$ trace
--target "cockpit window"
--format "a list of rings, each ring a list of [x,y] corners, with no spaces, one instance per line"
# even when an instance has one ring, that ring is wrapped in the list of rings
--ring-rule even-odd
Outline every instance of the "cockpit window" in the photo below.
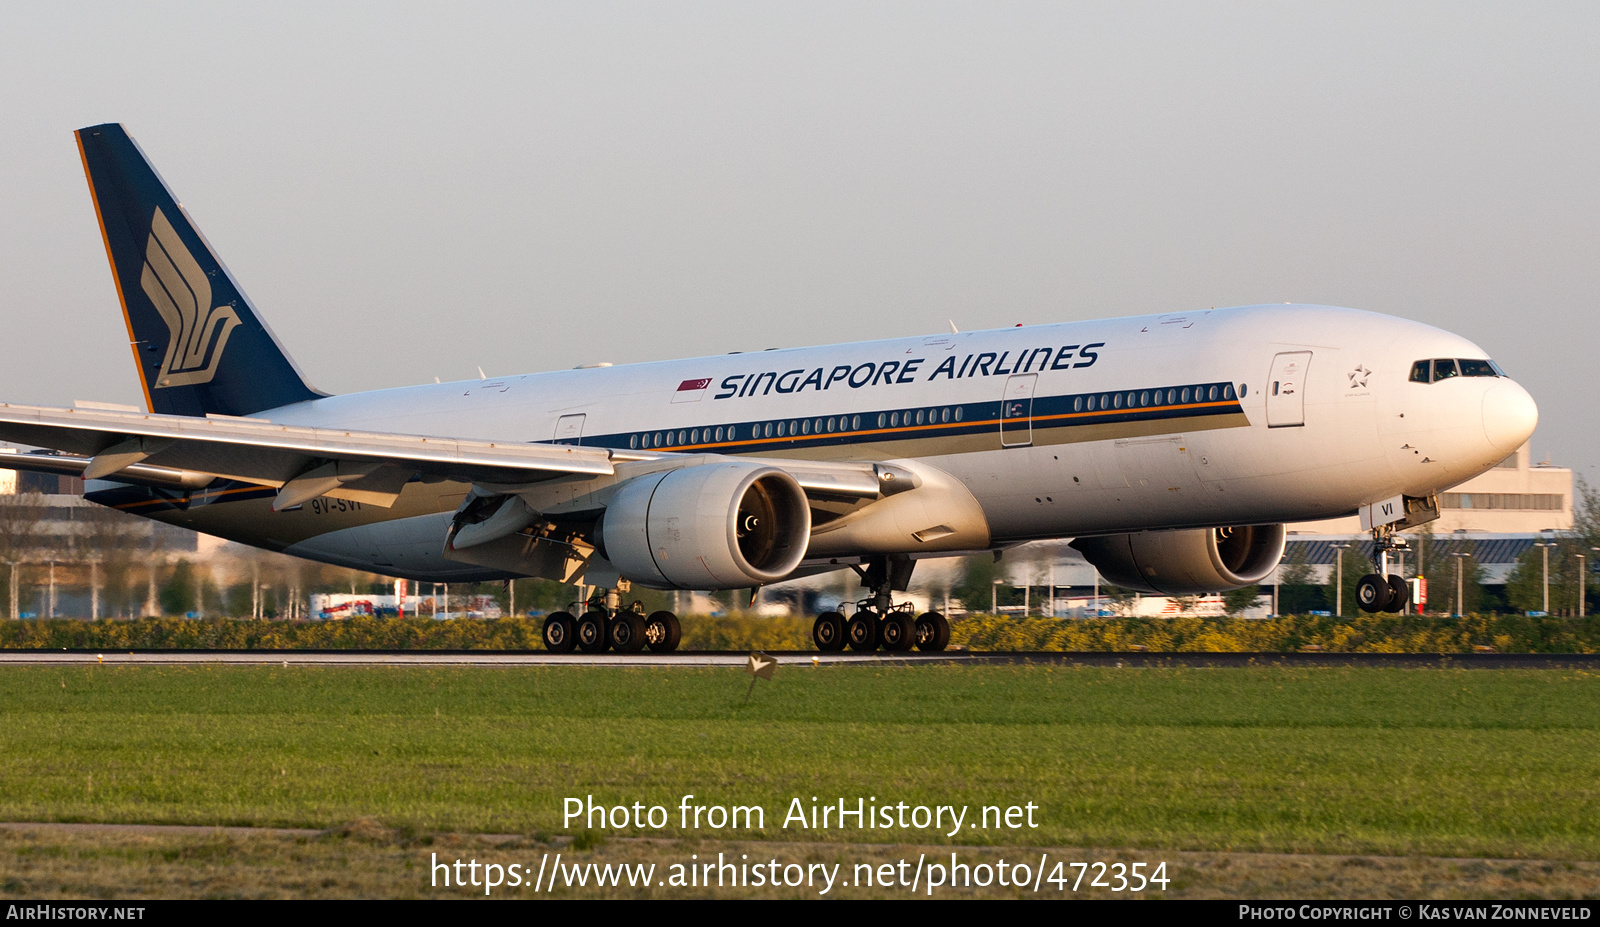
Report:
[[[1436,382],[1458,376],[1475,377],[1505,377],[1504,373],[1493,361],[1485,359],[1435,359],[1416,361],[1412,366],[1409,378],[1411,382],[1424,383]]]

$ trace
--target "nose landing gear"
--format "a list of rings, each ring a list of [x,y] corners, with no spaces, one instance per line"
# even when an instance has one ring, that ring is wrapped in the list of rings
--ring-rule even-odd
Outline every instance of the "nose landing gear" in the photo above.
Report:
[[[1391,612],[1398,613],[1408,605],[1411,597],[1410,586],[1402,576],[1388,573],[1388,556],[1390,552],[1404,548],[1404,543],[1394,536],[1393,525],[1373,528],[1374,546],[1373,556],[1379,572],[1365,575],[1357,583],[1357,598],[1359,607],[1366,613]]]

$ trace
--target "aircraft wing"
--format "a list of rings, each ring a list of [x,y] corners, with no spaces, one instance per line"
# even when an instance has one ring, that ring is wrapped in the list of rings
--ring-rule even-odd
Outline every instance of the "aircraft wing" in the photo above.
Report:
[[[358,431],[279,424],[267,420],[221,416],[198,417],[89,409],[71,409],[0,404],[0,440],[56,449],[88,460],[80,474],[86,479],[115,478],[126,471],[132,482],[165,482],[170,485],[210,482],[205,475],[281,487],[275,508],[283,509],[328,493],[388,505],[413,475],[470,482],[518,484],[571,475],[604,476],[614,473],[609,451],[595,448]]]
[[[0,454],[0,468],[67,474],[87,479],[105,478],[171,489],[198,489],[219,477],[281,488],[273,507],[281,510],[325,494],[387,507],[413,475],[491,486],[523,486],[570,477],[590,478],[620,475],[614,465],[685,456],[676,454],[616,452],[601,448],[506,442],[283,425],[266,420],[213,415],[205,418],[124,411],[0,404],[0,440],[53,449],[64,454]],[[915,478],[901,468],[862,462],[768,460],[791,474],[811,497],[825,499],[871,498],[916,486]]]

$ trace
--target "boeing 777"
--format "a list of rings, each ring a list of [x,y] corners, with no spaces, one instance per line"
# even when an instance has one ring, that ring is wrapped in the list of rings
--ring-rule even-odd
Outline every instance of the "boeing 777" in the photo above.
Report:
[[[81,475],[92,502],[266,549],[398,577],[444,582],[544,577],[605,590],[582,615],[551,614],[543,631],[550,650],[672,650],[679,640],[676,616],[620,608],[615,591],[633,583],[660,589],[720,590],[756,587],[843,568],[857,570],[868,593],[851,619],[831,611],[814,619],[819,649],[943,649],[950,633],[945,617],[894,604],[919,559],[995,551],[1037,539],[1068,538],[1111,584],[1157,593],[1190,594],[1244,587],[1266,579],[1283,556],[1286,523],[1361,514],[1382,558],[1397,531],[1438,517],[1437,493],[1494,467],[1528,439],[1538,419],[1534,400],[1473,342],[1426,324],[1352,309],[1305,305],[1242,306],[561,371],[335,395],[313,388],[123,127],[108,123],[76,133],[148,411],[0,405],[0,438],[55,451],[13,456],[0,465]],[[1388,611],[1404,600],[1404,584],[1379,569],[1360,583],[1362,608]]]

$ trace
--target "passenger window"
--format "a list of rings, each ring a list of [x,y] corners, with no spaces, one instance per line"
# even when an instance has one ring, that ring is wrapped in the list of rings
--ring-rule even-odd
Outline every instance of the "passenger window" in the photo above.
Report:
[[[724,431],[723,427],[719,426],[716,430],[715,435],[715,440],[718,442],[723,441]]]
[[[890,415],[890,427],[898,427],[900,419],[899,413],[895,412]]]
[[[1216,401],[1218,396],[1218,391],[1217,387],[1213,386],[1209,388],[1208,395],[1208,401]]]
[[[1109,394],[1101,394],[1100,399],[1100,406],[1102,410],[1110,408],[1111,404]]]
[[[947,407],[941,410],[941,423],[948,423],[950,419],[951,410]]]
[[[1139,399],[1139,404],[1142,408],[1150,405],[1149,398],[1149,391],[1141,391]]]
[[[1234,391],[1232,385],[1228,384],[1223,387],[1223,398],[1229,400],[1234,399]]]
[[[1186,404],[1190,403],[1191,393],[1190,388],[1184,387],[1181,392],[1181,403]]]
[[[1096,397],[1089,395],[1087,405],[1089,411],[1094,411],[1096,407]]]
[[[1425,383],[1430,382],[1430,362],[1426,360],[1422,360],[1414,363],[1409,378],[1410,382]]]
[[[772,437],[774,433],[774,423],[769,422],[764,425],[764,437]]]
[[[885,428],[887,416],[883,413],[879,413],[877,427],[880,429]]]
[[[1122,408],[1123,402],[1123,398],[1122,394],[1116,394],[1113,398],[1113,406],[1118,409]]]
[[[827,420],[826,428],[828,433],[833,433],[835,430],[835,425],[836,423],[835,418],[831,417]]]
[[[789,434],[793,436],[799,433],[797,429],[798,423],[799,422],[791,420],[789,423]]]
[[[1454,359],[1434,359],[1433,364],[1433,378],[1434,382],[1458,376],[1459,372]]]
[[[859,430],[861,426],[860,415],[852,416],[851,425],[852,430]]]
[[[681,430],[678,434],[678,444],[682,445],[688,443],[687,438],[687,430]]]
[[[778,422],[777,425],[777,436],[782,437],[786,435],[785,424],[784,422]]]
[[[1074,397],[1073,404],[1073,412],[1081,412],[1083,409],[1083,396]]]
[[[954,421],[959,422],[963,420],[963,407],[957,406],[954,411]]]
[[[1492,377],[1496,375],[1492,363],[1486,360],[1466,359],[1460,359],[1459,363],[1461,374],[1468,377]]]
[[[916,424],[921,425],[925,423],[925,410],[918,409],[916,415]]]
[[[639,439],[637,434],[630,436],[630,444],[629,442],[630,449],[637,449],[638,447]]]

